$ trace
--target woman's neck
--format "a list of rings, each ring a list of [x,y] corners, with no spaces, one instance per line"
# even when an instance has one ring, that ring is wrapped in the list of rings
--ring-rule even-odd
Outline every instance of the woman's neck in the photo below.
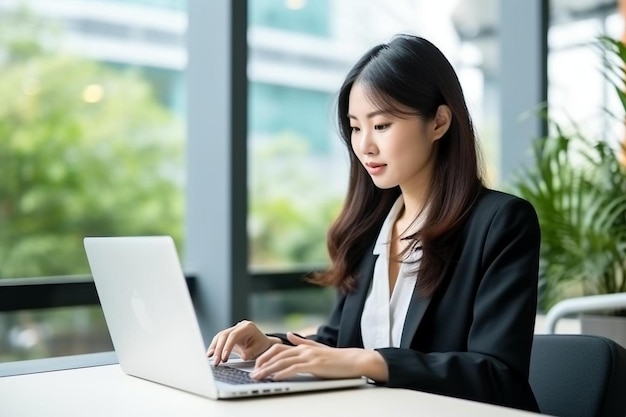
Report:
[[[423,188],[418,189],[408,190],[402,189],[402,195],[404,203],[404,207],[397,219],[398,222],[407,224],[407,226],[415,220],[423,211],[426,204],[426,190]]]

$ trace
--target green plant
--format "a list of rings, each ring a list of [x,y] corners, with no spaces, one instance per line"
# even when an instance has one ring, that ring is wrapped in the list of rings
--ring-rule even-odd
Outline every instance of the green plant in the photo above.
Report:
[[[182,194],[183,122],[160,103],[148,81],[132,69],[115,69],[108,65],[64,53],[60,46],[55,49],[48,45],[62,34],[49,28],[50,22],[24,9],[9,13],[0,13],[0,97],[0,166],[2,170],[0,185],[0,278],[85,274],[89,272],[82,241],[85,235],[169,234],[181,242],[183,203]],[[98,100],[85,100],[84,92],[93,86],[103,88]]]
[[[534,141],[534,159],[512,183],[514,192],[532,203],[537,211],[542,232],[540,274],[540,308],[545,311],[562,299],[574,296],[626,292],[626,170],[619,157],[620,153],[609,145],[606,140],[587,137],[576,127],[568,131],[543,112],[552,133]],[[622,42],[602,36],[599,40],[600,49],[607,57],[604,73],[619,97],[621,105],[620,111],[626,112],[626,95],[624,91],[626,48]],[[623,123],[623,114],[617,116]]]
[[[250,199],[249,234],[251,253],[251,264],[256,268],[290,269],[296,266],[308,269],[315,269],[328,263],[326,244],[326,231],[339,211],[342,200],[341,189],[311,175],[311,172],[320,172],[320,163],[313,157],[307,140],[291,132],[286,132],[267,141],[251,144],[250,179],[249,195]]]

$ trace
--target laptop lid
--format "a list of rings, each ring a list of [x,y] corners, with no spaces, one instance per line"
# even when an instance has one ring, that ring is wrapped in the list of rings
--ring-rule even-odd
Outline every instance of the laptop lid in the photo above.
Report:
[[[89,237],[84,239],[85,250],[108,328],[121,368],[128,374],[213,398],[217,398],[217,390],[210,376],[210,368],[205,355],[204,344],[195,315],[184,276],[171,237],[161,236],[157,237]]]
[[[210,362],[207,358],[205,346],[173,239],[168,236],[133,236],[129,237],[85,237],[84,244],[89,264],[112,341],[122,370],[128,374],[214,399],[349,387],[366,384],[365,378],[333,380],[313,380],[309,378],[301,378],[297,381],[243,384],[228,384],[215,380]]]

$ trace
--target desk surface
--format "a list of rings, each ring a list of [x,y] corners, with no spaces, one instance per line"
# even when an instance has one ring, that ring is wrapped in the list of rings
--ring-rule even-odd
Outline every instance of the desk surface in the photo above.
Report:
[[[180,415],[189,416],[225,416],[246,415],[255,417],[284,415],[293,411],[299,416],[349,415],[367,417],[418,415],[422,417],[437,416],[516,417],[537,415],[516,410],[409,390],[372,387],[302,394],[292,394],[244,399],[215,401],[125,375],[117,364],[94,367],[0,378],[0,415],[4,417],[35,416],[150,416],[154,417]]]

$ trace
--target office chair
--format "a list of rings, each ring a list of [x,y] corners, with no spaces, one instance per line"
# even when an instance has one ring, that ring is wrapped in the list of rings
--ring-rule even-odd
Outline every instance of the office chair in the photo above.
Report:
[[[529,380],[542,413],[560,417],[626,417],[626,349],[612,340],[601,336],[581,335],[549,334],[547,335],[535,335],[531,355]]]

